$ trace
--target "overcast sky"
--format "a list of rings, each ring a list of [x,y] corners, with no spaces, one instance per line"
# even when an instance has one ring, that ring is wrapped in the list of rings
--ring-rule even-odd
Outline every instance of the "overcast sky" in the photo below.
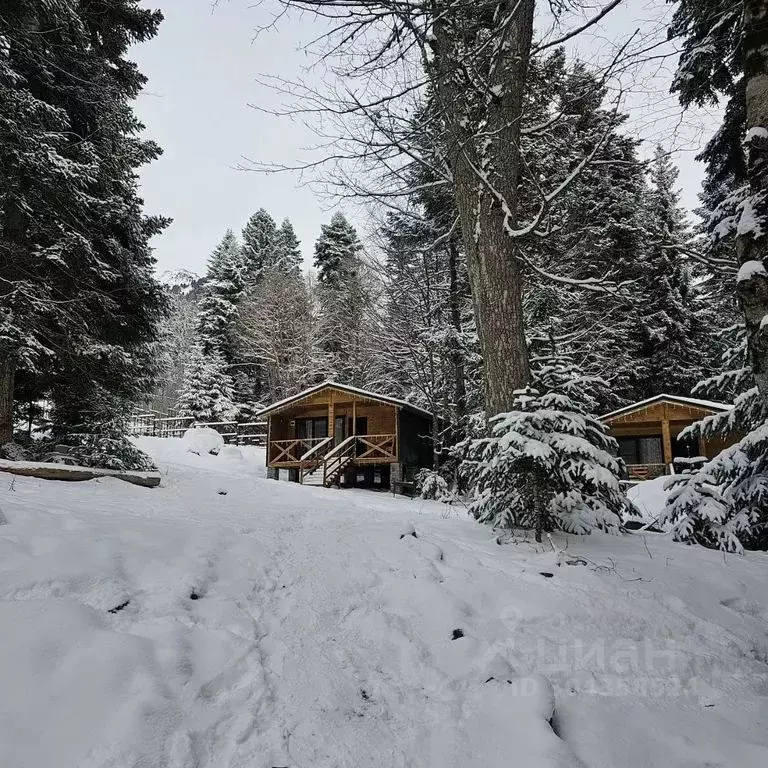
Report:
[[[294,163],[313,138],[301,126],[265,115],[249,107],[249,103],[262,104],[273,97],[255,80],[262,73],[298,75],[309,61],[297,47],[314,33],[310,17],[292,19],[275,31],[254,38],[254,29],[266,20],[267,10],[246,0],[224,0],[212,11],[211,0],[148,0],[147,5],[161,8],[166,18],[155,40],[134,48],[131,54],[150,80],[136,107],[149,135],[163,147],[165,155],[142,172],[143,195],[149,212],[171,216],[175,222],[155,242],[159,270],[186,268],[203,273],[208,256],[229,226],[239,233],[251,213],[264,206],[278,222],[287,216],[293,221],[307,260],[311,260],[312,248],[321,224],[330,218],[329,203],[316,197],[311,190],[289,175],[266,176],[236,169],[245,157]],[[649,140],[667,139],[686,149],[677,155],[685,204],[694,206],[701,179],[701,168],[692,158],[707,135],[694,131],[672,137],[679,120],[652,92],[668,87],[669,67],[655,74],[655,80],[631,96],[633,118]],[[667,10],[663,0],[628,0],[626,10],[595,36],[580,43],[581,54],[600,44],[600,36],[618,40],[634,29],[640,21],[660,21]]]

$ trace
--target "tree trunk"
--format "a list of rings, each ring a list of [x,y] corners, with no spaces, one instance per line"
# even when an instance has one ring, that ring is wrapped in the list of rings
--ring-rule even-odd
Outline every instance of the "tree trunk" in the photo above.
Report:
[[[480,9],[472,15],[447,8],[435,25],[436,94],[446,121],[448,162],[453,175],[454,194],[461,222],[478,333],[484,361],[486,408],[488,416],[511,410],[515,391],[529,383],[529,366],[522,312],[522,275],[516,256],[517,244],[510,231],[516,227],[521,160],[518,148],[533,30],[534,0],[519,0],[512,18],[503,31],[489,29]],[[492,47],[483,43],[490,30],[499,36]]]
[[[10,358],[5,358],[0,361],[0,446],[13,442],[13,403],[15,372],[15,362]]]
[[[768,23],[768,7],[764,0],[744,0],[744,67],[746,82],[746,116],[749,190],[751,211],[762,225],[755,230],[746,226],[749,219],[743,215],[737,240],[737,257],[741,267],[750,262],[763,263],[763,270],[749,270],[749,277],[738,281],[737,290],[746,325],[748,337],[748,360],[763,400],[768,410],[768,325],[762,326],[764,321],[768,324],[768,236],[765,229],[765,222],[768,217],[768,38],[764,32]]]
[[[454,387],[454,416],[457,434],[463,436],[467,411],[466,392],[466,377],[464,359],[459,338],[462,330],[461,313],[461,296],[459,291],[458,270],[458,263],[459,255],[457,243],[450,239],[448,245],[448,258],[451,324],[454,330],[454,336],[451,355],[452,359]]]

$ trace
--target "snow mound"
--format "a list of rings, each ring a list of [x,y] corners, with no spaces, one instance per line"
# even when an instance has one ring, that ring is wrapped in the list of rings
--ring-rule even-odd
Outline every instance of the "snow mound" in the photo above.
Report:
[[[551,683],[542,675],[534,675],[511,682],[493,680],[471,691],[464,704],[462,722],[471,735],[468,744],[469,748],[461,761],[446,761],[446,765],[485,766],[489,768],[506,768],[512,765],[519,765],[528,768],[580,768],[582,764],[554,732],[548,722],[551,718],[554,700]]]
[[[209,427],[193,427],[185,432],[182,438],[182,443],[188,452],[195,453],[199,455],[212,454],[219,454],[225,445],[223,437],[215,430]]]
[[[244,456],[242,451],[238,447],[230,445],[223,445],[218,452],[219,459],[224,459],[235,463],[244,461]]]
[[[649,525],[658,526],[659,518],[666,504],[668,493],[664,486],[669,477],[665,476],[654,479],[640,482],[630,488],[627,492],[628,499],[632,501],[641,514],[639,522],[636,518],[626,518],[625,522],[633,522],[642,526]]]
[[[28,768],[37,766],[158,765],[158,748],[177,720],[174,704],[158,674],[153,644],[135,635],[111,630],[106,616],[72,600],[0,601],[0,676],[6,696],[0,697],[0,721],[7,736],[0,749],[5,767]]]
[[[756,260],[751,260],[743,263],[740,268],[737,274],[736,282],[743,282],[751,279],[756,276],[765,274],[766,270],[763,262]],[[744,216],[742,216],[742,221],[744,220]]]

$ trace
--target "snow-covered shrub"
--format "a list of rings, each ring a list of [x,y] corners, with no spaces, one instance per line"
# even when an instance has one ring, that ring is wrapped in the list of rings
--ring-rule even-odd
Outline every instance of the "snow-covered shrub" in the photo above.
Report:
[[[35,447],[40,457],[51,452],[59,453],[57,446],[66,446],[67,462],[87,467],[124,471],[152,471],[157,470],[149,456],[140,450],[127,436],[132,403],[98,386],[91,391],[86,408],[81,406],[77,412],[79,420],[57,427],[49,439],[40,441]]]
[[[211,454],[218,455],[225,444],[222,435],[215,430],[209,427],[193,427],[184,433],[182,441],[187,451],[200,455]]]
[[[70,449],[67,455],[78,466],[125,471],[153,471],[157,469],[150,457],[142,451],[123,434],[70,433],[65,438],[66,444]]]
[[[735,445],[723,451],[698,471],[672,479],[668,484],[671,489],[661,521],[673,526],[674,539],[740,553],[744,547],[751,549],[768,549],[768,424],[753,431]]]
[[[624,515],[634,512],[618,483],[625,470],[622,461],[614,456],[618,448],[602,423],[586,410],[592,399],[586,392],[598,382],[592,377],[584,377],[578,369],[562,358],[535,368],[534,380],[544,393],[532,388],[517,391],[513,410],[491,419],[491,436],[466,442],[464,468],[475,496],[469,508],[477,519],[495,526],[534,528],[539,540],[542,531],[557,528],[577,534],[589,533],[594,528],[617,533]]]
[[[444,503],[452,503],[455,499],[454,493],[452,493],[446,480],[440,473],[433,470],[423,469],[416,474],[416,486],[420,494],[421,498],[440,501]]]
[[[13,461],[23,461],[29,459],[30,457],[29,451],[17,443],[13,442],[10,442],[0,446],[0,458]]]
[[[708,416],[684,430],[680,437],[703,438],[709,440],[725,440],[734,435],[744,435],[739,442],[723,451],[699,469],[672,479],[669,484],[671,490],[660,522],[672,527],[673,537],[678,540],[731,551],[740,551],[745,547],[751,549],[768,549],[768,417],[750,370],[742,366],[746,351],[746,335],[743,327],[733,326],[722,333],[729,343],[722,362],[723,372],[700,383],[693,392],[699,396],[721,401],[734,401],[734,407],[730,410]]]

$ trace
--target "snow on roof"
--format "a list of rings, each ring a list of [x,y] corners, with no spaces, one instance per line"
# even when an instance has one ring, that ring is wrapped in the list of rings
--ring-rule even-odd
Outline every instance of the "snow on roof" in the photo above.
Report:
[[[280,409],[290,404],[327,388],[334,388],[366,398],[381,401],[403,408],[432,419],[432,413],[405,401],[370,391],[329,380],[272,404],[257,413],[255,417],[261,417]]]
[[[675,395],[661,394],[626,406],[599,417],[604,421],[611,418],[638,410],[655,403],[666,400],[686,405],[690,405],[722,412],[727,411],[732,409],[734,405],[723,403]]]

